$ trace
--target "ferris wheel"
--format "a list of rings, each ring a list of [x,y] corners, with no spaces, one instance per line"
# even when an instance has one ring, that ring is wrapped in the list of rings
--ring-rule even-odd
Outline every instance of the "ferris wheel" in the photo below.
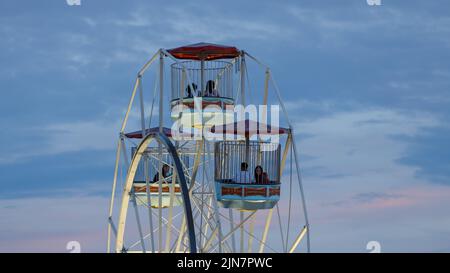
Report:
[[[138,73],[118,138],[111,198],[109,209],[107,252],[181,253],[238,252],[278,252],[289,253],[310,250],[309,224],[293,128],[279,90],[268,67],[247,52],[234,47],[214,44],[199,43],[171,49],[159,49]],[[280,118],[269,110],[269,105],[279,105],[282,114]],[[248,105],[258,105],[257,118],[251,115]],[[277,118],[275,123],[267,121],[269,115]],[[250,77],[252,65],[255,77]],[[136,123],[131,122],[130,117],[135,117]],[[130,130],[133,125],[139,127]]]

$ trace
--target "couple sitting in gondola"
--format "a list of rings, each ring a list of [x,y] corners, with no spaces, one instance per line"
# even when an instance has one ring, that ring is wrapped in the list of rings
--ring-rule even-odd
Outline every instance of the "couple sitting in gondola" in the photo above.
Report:
[[[270,182],[267,173],[263,171],[263,168],[259,165],[255,167],[253,179],[252,180],[251,175],[248,169],[248,165],[245,161],[241,163],[240,171],[237,172],[234,178],[234,181],[238,183],[255,184],[269,184]]]
[[[215,87],[215,83],[213,80],[209,80],[206,85],[206,89],[204,92],[198,91],[197,90],[197,85],[194,83],[191,84],[186,87],[186,91],[187,95],[188,98],[192,98],[195,92],[196,94],[197,92],[197,96],[204,97],[219,97],[218,91]]]

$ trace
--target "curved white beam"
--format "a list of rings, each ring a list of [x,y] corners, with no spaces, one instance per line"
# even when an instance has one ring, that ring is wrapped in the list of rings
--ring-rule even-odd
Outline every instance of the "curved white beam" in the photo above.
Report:
[[[123,191],[117,231],[116,247],[116,252],[122,252],[124,245],[124,236],[127,213],[130,199],[130,195],[134,178],[140,161],[144,152],[152,141],[156,140],[161,144],[165,146],[167,150],[172,156],[174,164],[174,168],[176,172],[182,193],[187,229],[189,235],[190,253],[196,253],[197,251],[196,242],[194,229],[194,225],[188,187],[181,163],[175,148],[167,136],[160,133],[154,133],[146,136],[139,145],[136,150],[127,173],[126,182]]]

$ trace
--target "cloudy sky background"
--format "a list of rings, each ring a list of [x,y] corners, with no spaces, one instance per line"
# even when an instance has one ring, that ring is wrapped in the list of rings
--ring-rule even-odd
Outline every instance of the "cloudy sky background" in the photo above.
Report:
[[[233,45],[245,49],[270,65],[281,89],[296,130],[310,215],[313,251],[347,251],[366,252],[366,243],[375,239],[381,243],[382,251],[393,252],[400,251],[450,252],[450,125],[448,118],[450,111],[450,3],[446,1],[418,1],[382,0],[382,7],[368,6],[365,0],[332,1],[191,1],[104,1],[82,0],[82,6],[68,6],[65,1],[11,1],[0,1],[0,123],[2,130],[0,134],[0,251],[65,251],[67,241],[79,240],[84,251],[104,251],[106,242],[106,221],[109,192],[113,173],[115,141],[136,73],[146,60],[158,49],[203,41]]]

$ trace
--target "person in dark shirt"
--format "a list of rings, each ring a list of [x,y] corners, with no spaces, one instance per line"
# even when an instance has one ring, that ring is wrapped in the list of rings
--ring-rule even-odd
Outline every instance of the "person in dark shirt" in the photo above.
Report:
[[[255,167],[254,175],[254,179],[256,184],[269,184],[269,180],[267,175],[268,174],[264,172],[262,167],[259,165]]]
[[[194,83],[191,84],[186,87],[186,93],[188,98],[192,98],[195,92],[196,94],[197,90],[197,85]],[[191,87],[192,85],[192,89]]]
[[[163,177],[165,178],[169,176],[170,176],[170,169],[169,165],[165,164],[164,164],[162,168]],[[160,180],[159,177],[159,172],[157,172],[154,177],[153,179],[153,183],[155,183],[159,181]],[[168,182],[166,179],[166,183],[171,183],[171,181],[169,178]]]
[[[218,97],[218,92],[216,88],[215,87],[215,82],[212,80],[208,80],[206,86],[206,90],[204,96],[211,97]]]

